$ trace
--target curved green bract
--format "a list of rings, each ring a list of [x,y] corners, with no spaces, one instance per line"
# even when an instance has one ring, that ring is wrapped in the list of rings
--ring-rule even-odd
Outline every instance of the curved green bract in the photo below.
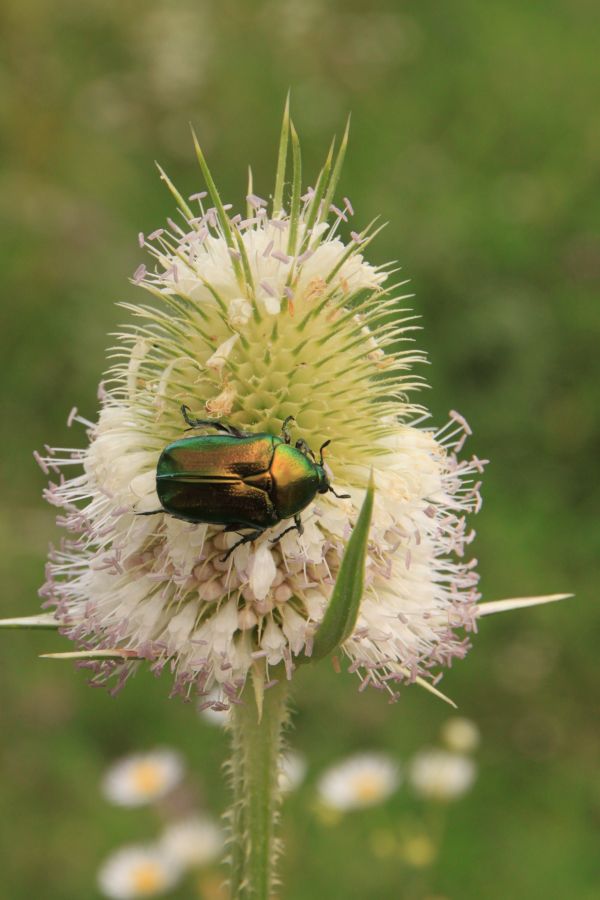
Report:
[[[364,589],[365,564],[374,498],[374,485],[372,472],[369,484],[358,518],[346,547],[333,592],[322,621],[315,635],[311,659],[319,660],[331,653],[348,639],[352,633],[356,624]]]

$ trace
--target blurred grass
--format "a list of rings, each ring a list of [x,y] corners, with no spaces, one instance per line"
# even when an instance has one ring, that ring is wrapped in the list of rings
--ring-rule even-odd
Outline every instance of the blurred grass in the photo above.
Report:
[[[598,159],[600,154],[598,33],[591,0],[533,2],[456,0],[451,6],[432,2],[242,2],[133,1],[121,4],[5,0],[0,13],[0,113],[5,146],[0,188],[4,290],[2,347],[2,616],[36,611],[47,541],[58,536],[40,495],[44,480],[31,459],[32,448],[73,442],[64,422],[72,403],[93,418],[107,335],[123,317],[112,302],[133,297],[127,278],[141,260],[135,235],[160,225],[173,206],[153,170],[156,157],[185,194],[200,188],[187,123],[193,121],[227,200],[242,200],[248,162],[252,163],[258,194],[270,191],[280,112],[289,85],[308,172],[314,172],[331,136],[352,110],[351,146],[341,187],[363,223],[380,213],[390,223],[374,247],[375,262],[397,257],[412,281],[425,330],[419,339],[431,355],[429,404],[440,423],[450,407],[459,408],[474,428],[471,450],[489,459],[476,546],[486,598],[574,589],[579,596],[566,604],[484,621],[470,657],[446,676],[443,687],[482,728],[481,774],[474,792],[451,811],[443,853],[429,886],[399,870],[397,860],[373,855],[372,833],[391,828],[410,802],[404,790],[388,806],[325,828],[311,813],[311,787],[289,799],[286,820],[285,898],[379,898],[596,898],[600,891],[598,833],[600,821],[596,584],[600,538],[596,468],[600,441]],[[101,857],[120,842],[151,837],[157,829],[147,815],[110,809],[99,797],[98,780],[105,764],[120,753],[164,743],[180,746],[196,767],[199,797],[211,810],[223,810],[227,797],[219,771],[226,740],[178,701],[167,702],[168,683],[139,675],[116,700],[86,687],[81,673],[36,658],[36,653],[62,645],[50,635],[0,635],[0,884],[8,900],[95,897],[94,874]],[[320,768],[353,749],[375,746],[404,758],[417,747],[432,741],[448,710],[413,688],[392,708],[374,691],[358,695],[353,679],[335,676],[325,665],[298,678],[295,743],[308,757],[313,779]]]

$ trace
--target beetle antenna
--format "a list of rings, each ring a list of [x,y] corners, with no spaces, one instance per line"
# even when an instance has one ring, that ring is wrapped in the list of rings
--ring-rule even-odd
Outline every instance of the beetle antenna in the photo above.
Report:
[[[329,491],[334,494],[335,497],[339,499],[351,499],[351,495],[347,494],[337,494],[333,487],[329,486]]]
[[[322,467],[324,463],[323,458],[323,450],[331,443],[331,439],[328,439],[328,440],[324,442],[320,448],[319,452],[320,454],[320,464]]]

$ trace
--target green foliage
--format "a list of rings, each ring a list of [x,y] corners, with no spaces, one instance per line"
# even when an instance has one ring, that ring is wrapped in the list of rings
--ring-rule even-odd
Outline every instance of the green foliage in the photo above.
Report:
[[[319,660],[334,652],[353,632],[359,612],[364,586],[365,563],[374,498],[374,487],[372,473],[363,503],[351,536],[347,544],[331,598],[322,621],[315,635],[312,658]]]
[[[203,189],[187,124],[191,119],[224,199],[244,208],[245,166],[252,162],[256,194],[272,190],[281,110],[288,87],[303,148],[302,170],[314,186],[331,138],[352,111],[352,133],[336,197],[349,196],[357,214],[350,227],[359,232],[378,214],[390,224],[368,248],[376,263],[396,258],[410,277],[425,330],[417,341],[431,353],[429,403],[439,424],[449,408],[460,408],[475,429],[470,448],[492,462],[485,474],[484,501],[473,551],[480,560],[486,599],[573,589],[574,601],[483,621],[473,652],[447,675],[441,687],[484,732],[480,777],[473,793],[454,811],[429,893],[463,900],[597,896],[597,840],[591,827],[600,814],[597,780],[598,726],[589,709],[598,687],[595,597],[600,538],[595,470],[600,442],[597,280],[600,268],[597,234],[600,81],[593,2],[528,4],[512,0],[361,4],[352,0],[200,4],[188,0],[115,4],[5,0],[2,14],[1,115],[6,148],[1,178],[3,309],[2,345],[3,509],[0,531],[3,618],[36,614],[47,540],[59,538],[40,493],[45,480],[30,457],[34,447],[83,444],[84,435],[64,425],[71,403],[93,420],[98,378],[119,314],[112,303],[136,296],[126,279],[142,260],[135,235],[159,227],[175,206],[152,166],[156,156],[183,197]],[[93,875],[102,856],[118,844],[155,834],[143,813],[109,809],[96,789],[103,767],[121,752],[174,743],[196,762],[201,800],[216,812],[226,807],[226,787],[220,773],[226,737],[195,720],[191,708],[167,698],[167,684],[140,673],[117,699],[90,690],[68,664],[36,659],[39,652],[68,650],[66,642],[48,632],[0,633],[1,882],[10,900],[68,900],[94,896]],[[448,708],[414,687],[396,705],[320,665],[299,673],[293,741],[308,756],[312,771],[357,748],[376,747],[405,757],[434,736]],[[320,828],[298,796],[284,810],[286,900],[305,900],[317,896],[396,899],[404,888],[395,860],[373,857],[368,838],[371,828],[387,828],[405,799],[402,789],[387,810],[348,817],[341,827]],[[419,882],[411,887],[415,899],[428,895]]]

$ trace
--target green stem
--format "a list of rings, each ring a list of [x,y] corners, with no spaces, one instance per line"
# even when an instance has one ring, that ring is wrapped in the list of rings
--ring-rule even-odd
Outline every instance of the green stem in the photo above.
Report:
[[[287,684],[284,678],[264,693],[262,716],[259,714],[251,683],[247,687],[242,697],[243,702],[232,709],[232,754],[230,767],[234,797],[230,819],[232,836],[231,853],[231,900],[270,900],[273,891],[274,865],[277,854],[276,828],[280,801],[278,778],[283,726],[287,718],[286,707]]]

